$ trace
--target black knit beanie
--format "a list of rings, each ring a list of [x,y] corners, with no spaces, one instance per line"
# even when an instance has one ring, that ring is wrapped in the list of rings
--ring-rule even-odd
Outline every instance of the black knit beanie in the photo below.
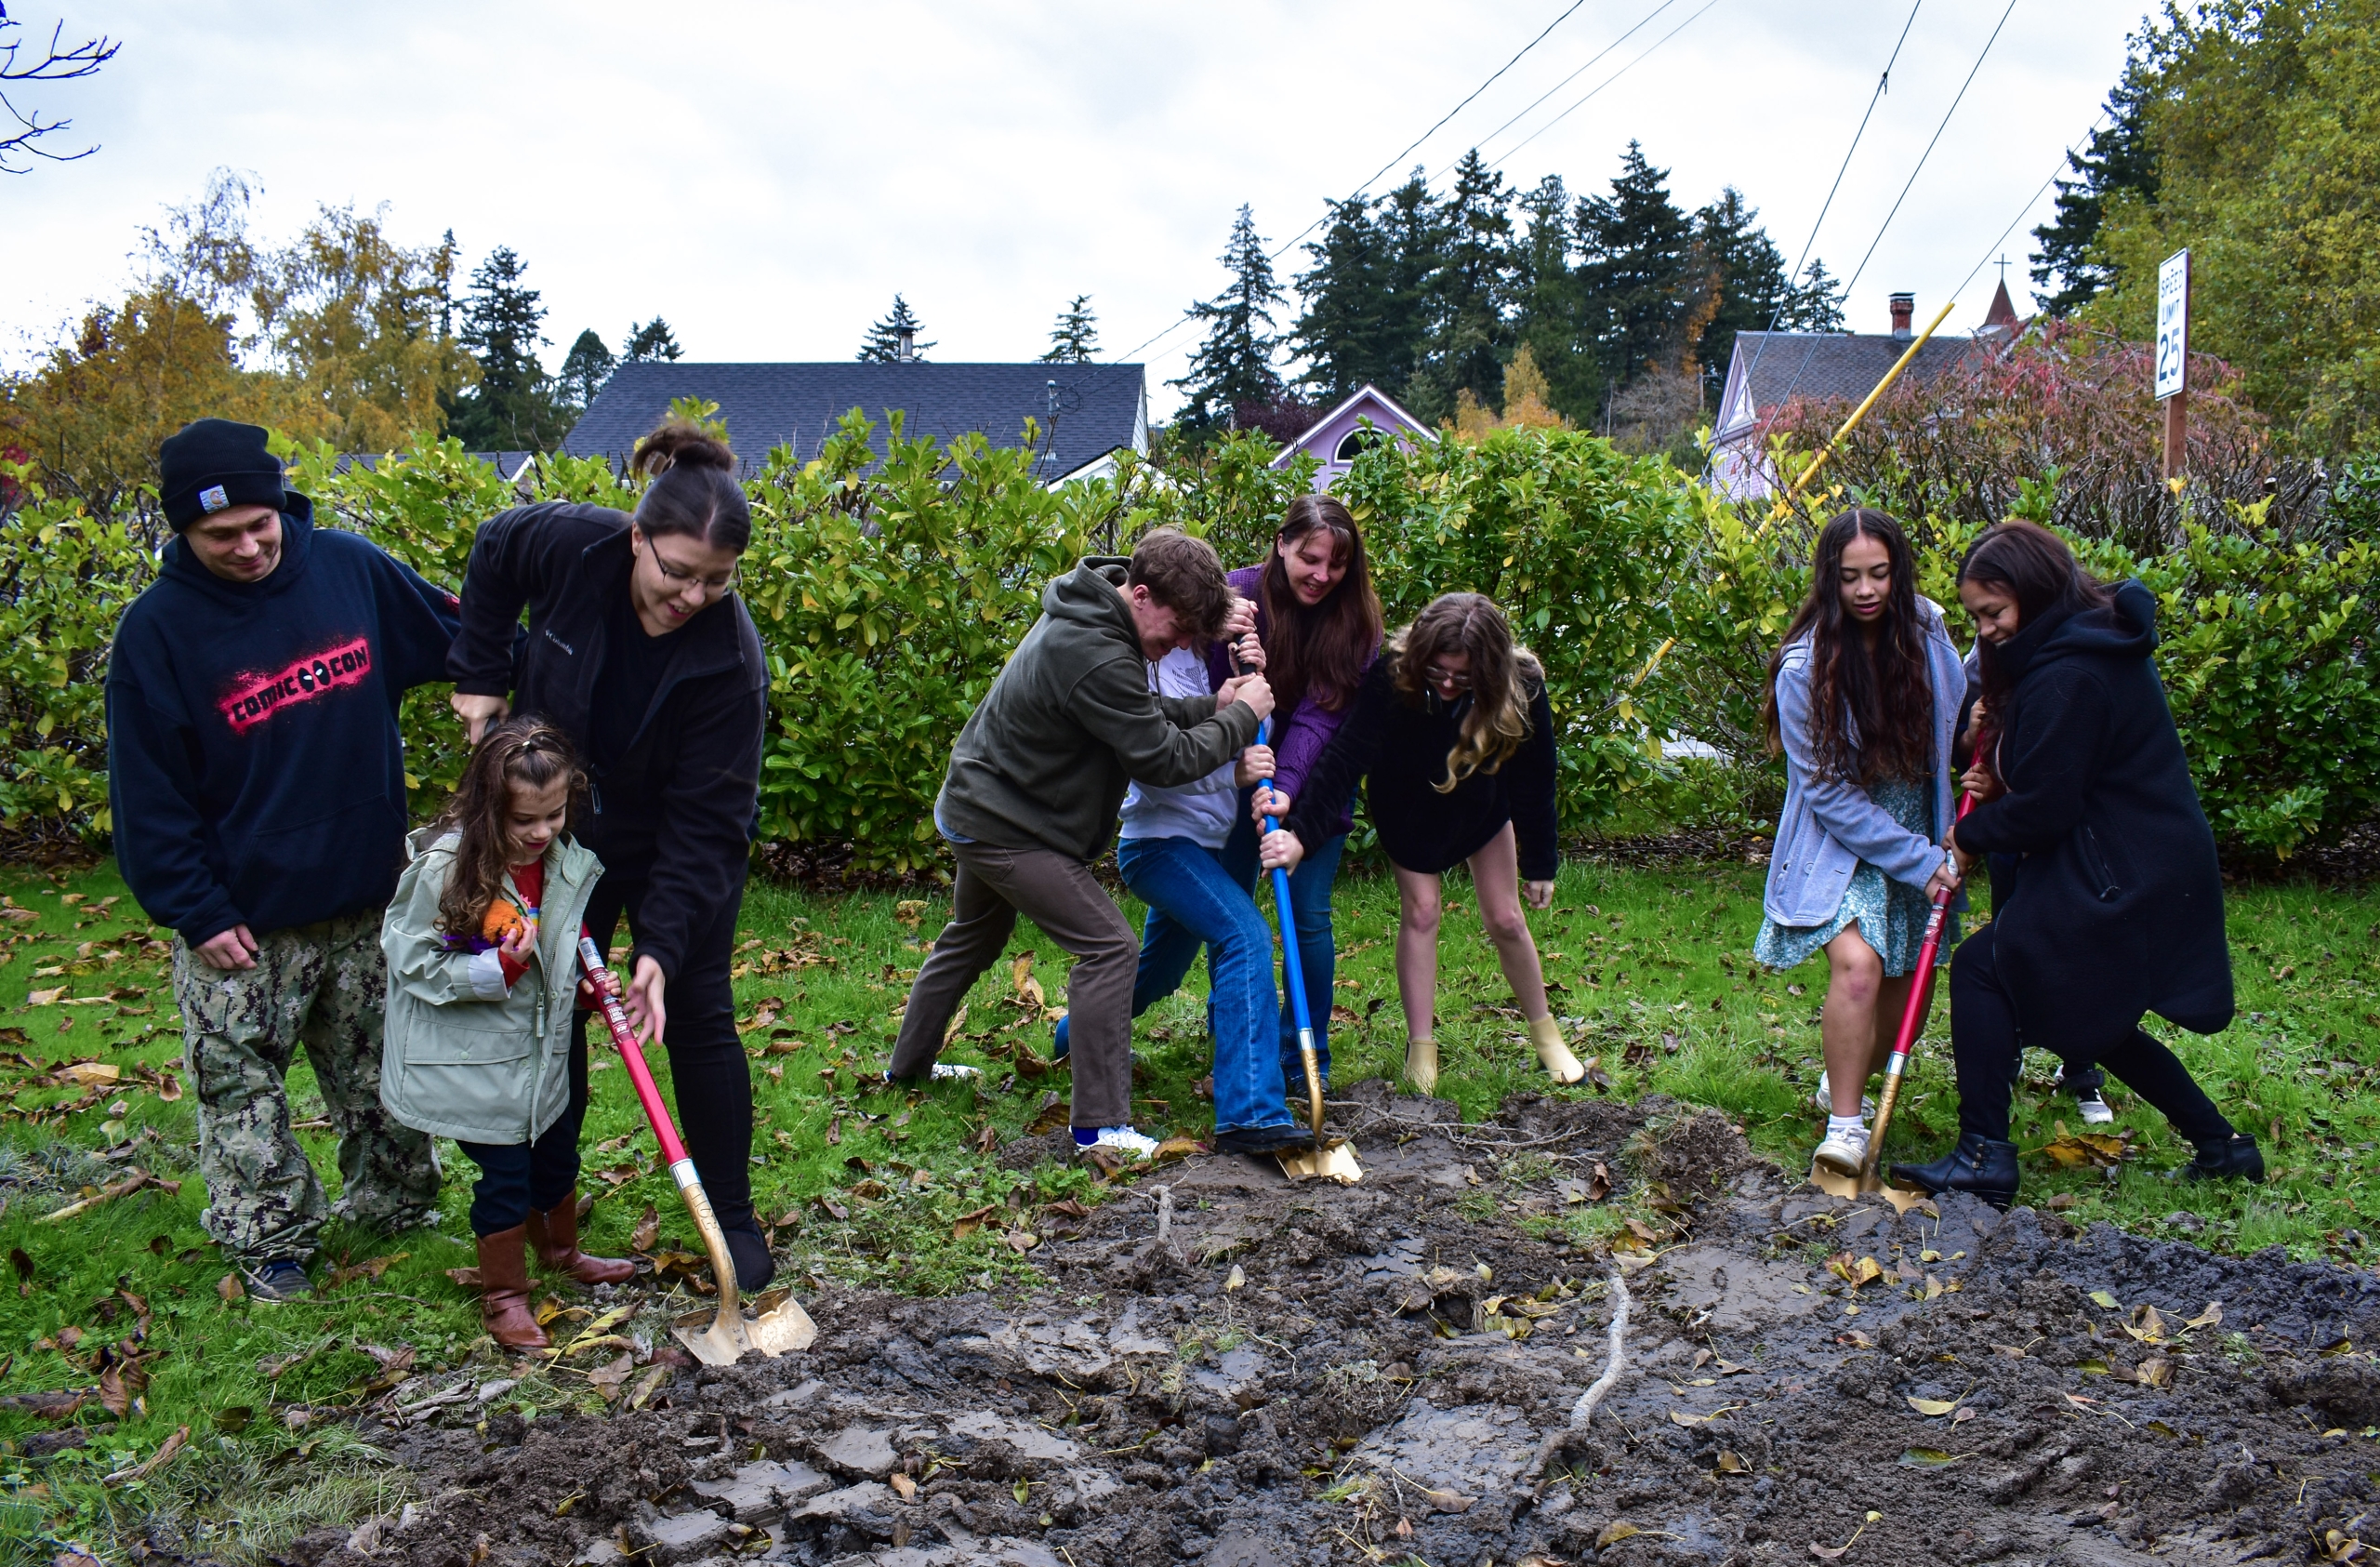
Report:
[[[267,432],[261,427],[210,418],[192,421],[162,444],[160,458],[162,500],[167,524],[178,533],[206,515],[237,506],[262,505],[282,511],[285,504],[283,465],[267,448]]]

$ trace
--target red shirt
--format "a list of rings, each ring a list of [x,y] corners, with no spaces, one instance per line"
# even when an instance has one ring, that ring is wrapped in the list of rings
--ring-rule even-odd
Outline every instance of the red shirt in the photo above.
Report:
[[[525,907],[525,916],[508,909],[502,910],[513,916],[498,923],[498,910],[491,910],[487,933],[491,939],[498,939],[515,926],[537,918],[542,899],[543,864],[541,859],[525,864],[509,867],[509,873]],[[498,952],[505,983],[509,989],[526,970],[526,966],[508,953]]]

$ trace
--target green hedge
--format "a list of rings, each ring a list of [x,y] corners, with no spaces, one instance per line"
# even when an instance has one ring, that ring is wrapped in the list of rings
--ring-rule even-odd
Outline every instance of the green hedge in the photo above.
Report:
[[[776,450],[749,483],[756,525],[742,588],[770,656],[774,696],[761,793],[765,839],[853,843],[861,867],[902,870],[935,857],[929,807],[956,733],[1038,611],[1041,585],[1086,552],[1122,550],[1151,525],[1178,525],[1213,538],[1230,564],[1259,560],[1288,501],[1308,485],[1311,463],[1276,472],[1263,437],[1231,436],[1183,470],[1128,463],[1116,480],[1043,489],[1028,454],[969,437],[945,445],[873,427],[854,411],[812,462]],[[1393,624],[1441,591],[1467,588],[1497,596],[1547,667],[1561,724],[1565,826],[1580,830],[1623,818],[1633,800],[1752,813],[1771,809],[1782,778],[1760,740],[1757,717],[1764,661],[1805,589],[1810,521],[1726,505],[1668,464],[1576,432],[1500,431],[1473,445],[1449,440],[1368,450],[1338,488],[1363,523]],[[2160,660],[2210,815],[2228,842],[2278,857],[2380,804],[2380,700],[2370,544],[2285,544],[2253,508],[2235,508],[2169,556],[2136,561],[2104,541],[2079,545],[2102,574],[2142,576],[2164,605]],[[9,823],[106,833],[103,664],[112,626],[152,574],[154,538],[33,494],[0,524],[0,815]],[[458,587],[476,524],[522,495],[449,440],[342,472],[328,448],[284,448],[321,522],[365,533],[436,581]],[[403,714],[415,808],[432,809],[460,771],[459,734],[439,688],[411,696]],[[524,485],[533,497],[633,506],[636,494],[599,460],[542,459]],[[1942,602],[1972,525],[1915,519],[1924,590]],[[1665,735],[1709,741],[1735,765],[1686,773],[1661,753]],[[2046,484],[2028,488],[2026,511],[2048,506]]]

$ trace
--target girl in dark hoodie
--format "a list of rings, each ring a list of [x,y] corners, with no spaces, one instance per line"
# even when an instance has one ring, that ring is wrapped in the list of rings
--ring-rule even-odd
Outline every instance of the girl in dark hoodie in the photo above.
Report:
[[[2009,521],[1986,531],[1962,560],[1959,596],[1978,627],[1986,743],[1963,783],[1982,802],[1944,838],[1967,870],[1988,854],[2013,859],[2011,884],[1994,879],[1995,918],[1960,946],[1950,981],[1962,1134],[1955,1150],[1929,1165],[1894,1165],[1894,1178],[1933,1191],[1967,1190],[2004,1209],[2018,1188],[2017,1150],[2009,1139],[2013,1065],[2024,1043],[2055,1051],[2071,1073],[2096,1064],[2130,1086],[2197,1147],[2184,1177],[2264,1176],[2255,1141],[2235,1131],[2169,1049],[2138,1026],[2149,1011],[2197,1033],[2228,1027],[2234,1006],[2216,853],[2153,661],[2155,598],[2135,579],[2109,588],[2082,570],[2063,540],[2033,523]]]

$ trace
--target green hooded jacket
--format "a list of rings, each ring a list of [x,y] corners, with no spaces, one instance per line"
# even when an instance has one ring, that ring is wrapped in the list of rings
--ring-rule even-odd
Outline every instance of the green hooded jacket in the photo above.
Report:
[[[1150,689],[1149,669],[1125,594],[1127,560],[1091,556],[1043,590],[1043,614],[1023,639],[958,737],[935,809],[939,825],[956,836],[1006,848],[1046,847],[1087,863],[1103,852],[1116,830],[1118,811],[1130,781],[1168,788],[1197,780],[1253,742],[1259,723],[1253,709],[1237,701],[1217,712],[1215,697],[1162,697]]]
[[[546,850],[537,944],[530,966],[508,990],[487,954],[456,950],[438,928],[439,905],[461,835],[432,828],[416,830],[407,841],[412,856],[383,920],[382,944],[389,972],[380,1090],[382,1104],[398,1122],[419,1131],[475,1143],[514,1145],[534,1141],[563,1113],[569,1099],[569,1058],[575,1037],[574,1005],[579,970],[576,944],[589,896],[603,869],[596,856],[566,835]],[[505,891],[516,905],[527,907],[508,873]]]

